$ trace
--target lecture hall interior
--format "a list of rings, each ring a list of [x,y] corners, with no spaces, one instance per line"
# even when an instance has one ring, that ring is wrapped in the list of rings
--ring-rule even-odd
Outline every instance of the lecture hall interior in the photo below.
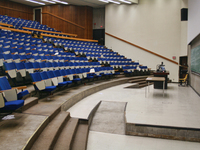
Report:
[[[200,145],[200,22],[200,0],[195,0],[0,0],[0,150],[7,150],[134,150],[200,150]]]

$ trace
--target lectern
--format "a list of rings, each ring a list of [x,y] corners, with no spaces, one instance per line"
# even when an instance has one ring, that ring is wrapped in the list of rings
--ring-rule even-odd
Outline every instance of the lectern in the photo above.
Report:
[[[165,89],[167,89],[167,83],[169,72],[169,71],[164,72],[160,72],[159,70],[159,72],[155,71],[156,72],[153,72],[154,77],[164,77],[165,79]],[[155,82],[154,85],[154,89],[163,89],[163,82]]]

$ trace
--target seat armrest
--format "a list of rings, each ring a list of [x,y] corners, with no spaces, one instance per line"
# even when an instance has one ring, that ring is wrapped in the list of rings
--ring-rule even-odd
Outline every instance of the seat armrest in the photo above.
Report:
[[[11,89],[15,89],[22,90],[27,88],[27,86],[21,86],[19,87],[14,87]]]

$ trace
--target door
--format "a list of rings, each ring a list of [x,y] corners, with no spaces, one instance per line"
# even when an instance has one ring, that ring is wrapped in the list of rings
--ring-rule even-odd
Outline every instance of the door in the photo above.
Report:
[[[100,45],[104,45],[105,43],[105,29],[94,29],[93,32],[93,38],[94,40],[98,40],[98,44]]]
[[[39,22],[41,25],[41,9],[35,9],[35,21]]]
[[[188,71],[188,62],[187,64],[188,57],[187,56],[183,56],[179,58],[179,65],[180,63],[179,70],[179,78],[184,78]]]

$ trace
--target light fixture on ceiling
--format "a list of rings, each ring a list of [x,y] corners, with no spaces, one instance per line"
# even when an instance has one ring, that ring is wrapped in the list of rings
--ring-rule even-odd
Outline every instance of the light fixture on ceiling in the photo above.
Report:
[[[54,4],[57,4],[55,2],[47,0],[40,0],[42,1]]]
[[[132,4],[131,3],[130,1],[123,0],[118,0],[120,1],[128,4]]]
[[[107,3],[111,2],[116,4],[120,4],[120,2],[118,2],[111,0],[99,0],[99,1]]]
[[[116,4],[120,4],[120,2],[117,2],[112,0],[108,0],[108,1]]]
[[[98,0],[102,2],[109,3],[108,0]]]
[[[45,3],[38,2],[33,0],[26,0],[26,1],[38,4],[43,5],[45,5]]]
[[[51,0],[58,3],[66,4],[67,5],[69,3],[57,0]]]

